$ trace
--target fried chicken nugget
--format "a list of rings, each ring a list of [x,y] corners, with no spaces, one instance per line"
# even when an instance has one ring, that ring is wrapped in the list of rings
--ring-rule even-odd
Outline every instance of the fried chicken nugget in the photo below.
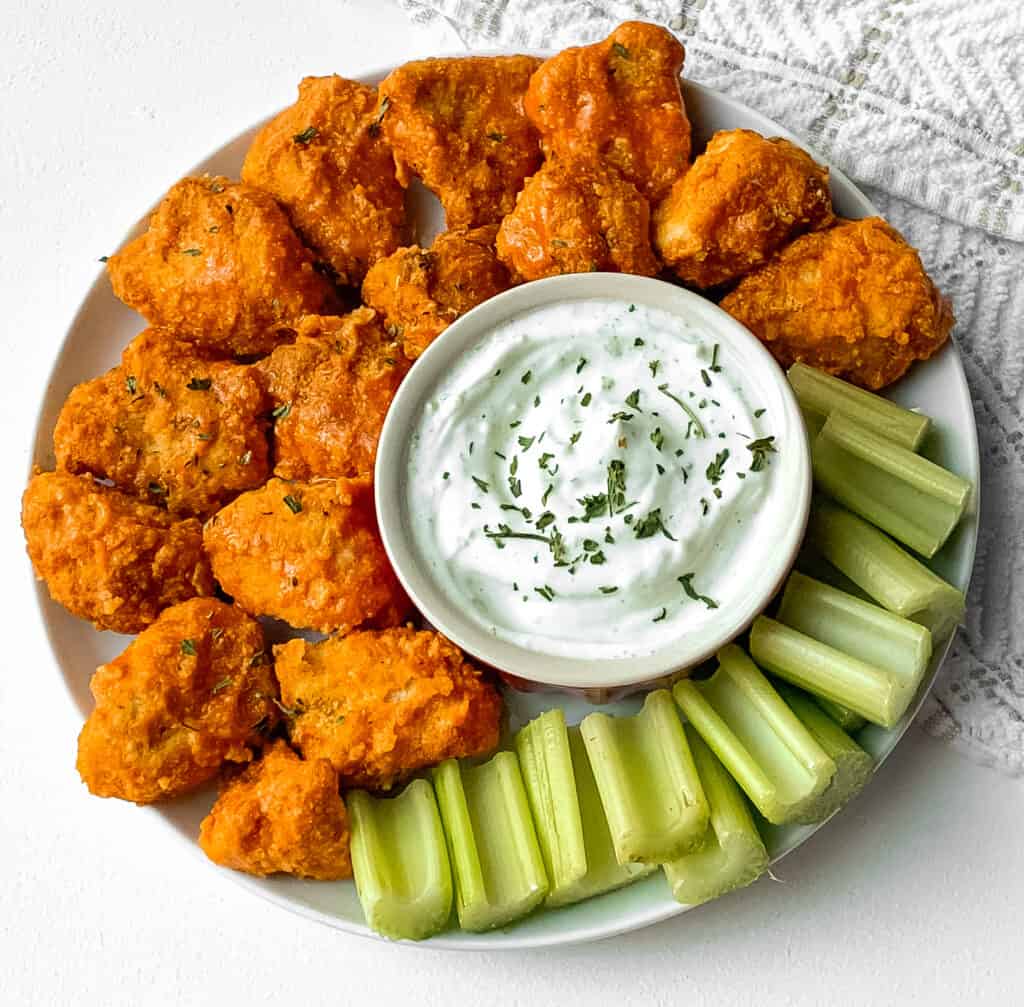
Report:
[[[306,313],[329,313],[337,306],[333,285],[314,267],[314,259],[293,230],[284,212],[267,192],[220,177],[186,177],[171,188],[151,218],[148,230],[131,241],[106,263],[115,295],[153,324],[173,329],[179,338],[237,355],[266,353],[290,337],[288,322]]]
[[[280,739],[265,749],[262,758],[226,781],[211,812],[200,825],[199,844],[210,859],[219,865],[260,877],[280,873],[321,880],[335,880],[351,876],[348,815],[338,789],[338,776],[328,759],[302,760]]]
[[[419,177],[443,204],[448,228],[466,228],[499,221],[512,207],[517,190],[542,162],[538,136],[523,111],[523,96],[531,75],[542,61],[527,55],[488,57],[434,58],[410,62],[394,70],[381,84],[381,121],[394,152],[400,181],[407,185],[410,172]]]
[[[206,353],[162,330],[150,328],[135,338],[123,352],[121,364],[100,377],[76,386],[65,402],[55,428],[54,443],[58,467],[111,480],[119,488],[151,503],[163,503],[173,514],[206,517],[242,491],[262,484],[269,475],[267,432],[269,401],[251,368],[228,362],[216,362]]]
[[[784,368],[797,360],[875,391],[899,379],[915,360],[929,359],[946,341],[954,321],[951,307],[929,278],[916,251],[891,227],[878,217],[844,222],[827,230],[804,235],[782,250],[773,260],[742,280],[737,287],[719,305],[756,334]]]
[[[539,131],[546,156],[614,167],[653,203],[662,199],[687,167],[690,154],[690,126],[681,95],[679,75],[685,56],[684,48],[668,30],[645,22],[624,22],[602,41],[585,47],[568,48],[544,62],[531,79],[524,103],[526,113]]]
[[[296,324],[297,342],[280,347],[254,367],[270,393],[277,415],[274,427],[275,473],[283,478],[306,480],[315,477],[347,477],[372,474],[379,435],[392,398],[410,365],[399,344],[387,336],[374,310],[362,308],[342,317],[306,316]]]
[[[414,246],[401,249],[375,264],[368,273],[362,287],[363,300],[385,317],[389,329],[402,341],[405,354],[410,358],[418,357],[435,338],[456,319],[485,300],[509,288],[511,281],[505,266],[498,260],[495,249],[496,224],[477,228],[446,231],[436,236],[429,250]]]
[[[371,479],[367,478],[327,480],[302,483],[273,478],[263,488],[245,493],[205,523],[203,539],[216,579],[237,604],[252,615],[271,615],[297,628],[343,632],[364,623],[382,626],[398,625],[409,611],[409,602],[392,571],[377,530]]]
[[[194,597],[213,594],[213,578],[202,545],[202,527],[197,519],[177,520],[162,509],[138,501],[89,477],[50,471],[33,476],[23,496],[22,521],[28,550],[37,578],[45,582],[52,598],[78,617],[92,622],[97,629],[136,634],[154,622],[163,609]]]
[[[359,285],[369,265],[402,245],[405,228],[404,192],[396,177],[392,153],[378,121],[376,89],[335,75],[305,78],[300,84],[298,101],[270,121],[256,137],[245,158],[241,173],[243,182],[269,192],[285,210],[305,243],[333,268],[340,283]]]
[[[654,242],[661,257],[683,281],[703,289],[740,277],[767,261],[775,251],[800,233],[829,226],[834,221],[828,183],[828,169],[816,163],[807,153],[781,137],[768,139],[750,130],[740,129],[717,132],[685,175],[676,182],[666,199],[654,209]]]
[[[146,804],[183,794],[214,778],[224,761],[247,762],[275,721],[277,688],[259,624],[234,607],[210,598],[194,599],[168,609],[115,660],[98,668],[89,685],[97,703],[79,735],[77,769],[92,794]]]
[[[502,221],[497,237],[498,256],[520,279],[531,280],[560,274],[605,270],[651,276],[659,270],[650,242],[650,215],[647,200],[615,171],[598,164],[557,160],[548,162],[529,180],[517,199],[515,210]]]
[[[374,631],[360,631],[312,644],[296,638],[274,648],[284,708],[290,709],[290,736],[306,758],[328,758],[340,776],[342,786],[386,790],[416,770],[450,758],[483,754],[497,746],[502,703],[499,694],[464,657],[461,651],[439,633],[404,627]]]

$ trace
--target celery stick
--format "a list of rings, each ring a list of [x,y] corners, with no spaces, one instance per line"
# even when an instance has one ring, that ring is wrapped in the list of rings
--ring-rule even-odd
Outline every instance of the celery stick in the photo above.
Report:
[[[845,732],[849,734],[855,733],[865,726],[867,720],[859,714],[839,704],[820,696],[812,696],[813,701]]]
[[[515,745],[550,887],[548,901],[552,903],[579,882],[587,872],[587,858],[573,763],[563,710],[555,709],[542,714],[522,728],[515,738]]]
[[[702,845],[692,853],[664,865],[664,871],[675,899],[683,904],[698,905],[753,882],[764,872],[769,862],[766,849],[752,818],[744,796],[722,764],[690,724],[685,729],[710,810],[709,825]]]
[[[827,789],[794,820],[799,824],[814,824],[825,820],[860,792],[872,775],[874,767],[873,759],[829,716],[813,701],[812,697],[781,682],[777,688],[781,696],[836,765],[836,772]]]
[[[963,594],[938,576],[882,532],[854,514],[826,500],[814,502],[807,537],[824,557],[869,596],[889,611],[927,626],[935,638],[944,638],[962,618],[965,606]]]
[[[805,815],[805,809],[825,790],[837,768],[753,662],[738,646],[728,645],[718,653],[719,667],[711,677],[702,681],[683,679],[672,688],[676,700],[695,730],[713,750],[764,817],[774,824],[785,824]]]
[[[812,693],[847,707],[872,722],[888,728],[896,725],[909,703],[909,698],[898,676],[857,659],[768,617],[759,616],[750,630],[750,651],[757,663],[777,676]]]
[[[460,924],[465,930],[480,931],[500,927],[529,913],[546,897],[548,885],[516,756],[510,752],[500,752],[488,762],[476,767],[462,766],[455,760],[447,760],[434,770],[435,785],[455,880],[456,904]]]
[[[962,516],[971,492],[971,483],[869,429],[859,426],[840,413],[834,413],[823,426],[813,445],[812,462],[815,481],[830,496],[916,551],[930,558],[943,545]]]
[[[833,412],[841,412],[860,425],[876,431],[891,441],[917,452],[931,425],[929,417],[908,410],[880,396],[801,363],[795,363],[789,369],[787,377],[804,414],[820,427]]]
[[[352,791],[345,796],[351,827],[351,854],[355,884],[368,923],[375,931],[389,938],[419,940],[429,937],[444,928],[451,914],[452,898],[452,880],[445,839],[433,789],[428,781],[420,779],[409,784],[401,794],[393,798],[375,798],[362,791]]]
[[[701,844],[707,826],[709,811],[678,714],[668,690],[658,690],[648,695],[641,711],[633,717],[615,718],[602,713],[589,714],[580,727],[619,864],[638,862],[659,864],[678,858]]]
[[[801,405],[800,410],[810,440],[813,441],[825,423],[827,416],[818,413],[806,408]]]
[[[925,670],[932,653],[931,635],[927,628],[795,571],[789,577],[777,615],[780,622],[848,655],[880,668],[887,669],[904,680],[904,686],[912,696]]]

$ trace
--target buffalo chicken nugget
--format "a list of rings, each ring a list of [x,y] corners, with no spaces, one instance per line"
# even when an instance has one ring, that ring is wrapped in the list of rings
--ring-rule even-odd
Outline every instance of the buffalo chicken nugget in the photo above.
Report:
[[[409,366],[399,344],[387,336],[374,311],[362,308],[344,317],[307,316],[296,323],[297,342],[279,348],[255,366],[274,403],[275,474],[284,478],[304,480],[314,477],[347,477],[372,474],[380,431],[391,401]]]
[[[780,247],[799,234],[828,226],[834,221],[828,183],[828,169],[816,163],[806,152],[782,138],[767,139],[752,131],[739,129],[717,133],[654,213],[654,237],[659,255],[683,281],[704,289],[742,276],[767,261]]]
[[[531,79],[525,99],[526,112],[541,134],[543,148],[549,157],[612,166],[654,203],[662,199],[687,167],[690,154],[690,128],[681,93],[679,76],[685,54],[683,46],[664,28],[644,22],[624,22],[602,41],[588,46],[566,49],[544,62]]]
[[[517,199],[515,210],[502,221],[497,238],[498,257],[521,279],[530,280],[567,273],[613,271],[651,276],[659,270],[650,242],[650,215],[647,200],[615,171],[595,163],[585,164],[559,160],[547,162],[527,183]]]
[[[442,201],[448,228],[462,228],[497,222],[512,208],[516,192],[542,161],[537,133],[524,114],[523,97],[530,77],[541,61],[525,55],[492,57],[434,58],[410,62],[393,71],[381,84],[381,121],[393,150],[401,181],[406,185],[411,171]]]
[[[290,338],[289,323],[302,314],[332,311],[337,300],[333,285],[315,268],[314,259],[295,233],[284,212],[267,192],[220,177],[187,177],[172,187],[152,216],[148,230],[131,241],[106,263],[115,295],[142,314],[150,324],[172,328],[181,339],[234,354],[262,354]]]
[[[445,328],[464,313],[510,286],[511,281],[505,266],[498,260],[495,249],[496,224],[483,227],[442,232],[435,238],[429,250],[414,246],[401,249],[375,264],[367,274],[362,290],[364,301],[385,316],[389,330],[402,340],[405,354],[411,358],[418,357]]]
[[[275,117],[259,132],[247,154],[242,169],[242,181],[270,193],[285,210],[302,239],[333,269],[340,283],[358,285],[370,264],[401,246],[405,227],[404,192],[396,177],[392,153],[378,121],[376,89],[338,76],[307,77],[300,83],[298,101]]]
[[[79,736],[77,769],[92,794],[145,804],[181,795],[214,778],[224,761],[247,762],[275,721],[277,688],[259,624],[236,608],[211,598],[191,600],[166,610],[155,623],[141,633],[117,659],[97,669],[90,684],[96,703]]]
[[[320,880],[335,880],[351,876],[348,815],[338,789],[338,776],[328,759],[302,760],[281,739],[266,748],[262,757],[226,781],[211,812],[200,825],[199,844],[212,861],[225,867],[261,877],[279,873]]]
[[[481,755],[497,745],[502,705],[499,694],[464,657],[460,650],[438,633],[405,627],[374,631],[360,631],[312,644],[297,638],[274,648],[283,704],[288,713],[291,739],[307,758],[328,758],[337,770],[343,787],[389,788],[417,770],[448,758]]]
[[[102,376],[77,386],[67,399],[56,424],[54,440],[58,468],[111,480],[118,488],[181,515],[208,516],[240,492],[261,485],[269,475],[267,432],[268,399],[251,368],[228,362],[217,362],[195,347],[160,329],[143,331],[124,351],[121,364]]]
[[[36,474],[23,495],[22,520],[28,550],[37,578],[45,582],[53,600],[100,629],[135,634],[154,622],[163,609],[194,597],[213,595],[214,582],[202,545],[202,525],[194,518],[178,520],[155,506],[145,504],[88,477],[57,472]]]
[[[391,568],[379,536],[375,516],[372,484],[369,478],[327,480],[302,483],[273,479],[260,489],[243,494],[205,523],[203,539],[216,579],[237,604],[253,615],[271,615],[297,628],[343,632],[364,623],[382,626],[398,625],[409,611],[409,603]]]
[[[875,391],[899,379],[915,360],[929,359],[946,341],[954,321],[951,307],[929,278],[916,251],[891,227],[878,217],[841,223],[827,230],[804,235],[782,250],[772,261],[746,277],[719,305],[758,336],[784,368],[799,361]]]

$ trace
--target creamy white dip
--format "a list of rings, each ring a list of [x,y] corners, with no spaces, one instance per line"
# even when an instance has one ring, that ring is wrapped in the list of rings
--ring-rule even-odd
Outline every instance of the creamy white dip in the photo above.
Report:
[[[439,383],[415,425],[410,443],[407,511],[416,548],[444,593],[495,637],[550,655],[603,659],[648,655],[701,626],[712,612],[741,600],[754,563],[762,562],[767,544],[758,538],[758,513],[774,483],[777,453],[786,450],[772,435],[772,418],[748,393],[739,361],[692,322],[663,311],[616,300],[589,299],[541,307],[494,328]]]

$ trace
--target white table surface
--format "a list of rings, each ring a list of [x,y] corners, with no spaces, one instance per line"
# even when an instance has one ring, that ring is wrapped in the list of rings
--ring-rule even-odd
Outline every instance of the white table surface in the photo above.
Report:
[[[317,926],[248,895],[170,836],[147,810],[88,797],[73,768],[79,725],[41,630],[17,521],[37,401],[69,319],[106,253],[152,200],[206,153],[271,110],[289,103],[301,75],[350,72],[430,53],[445,43],[440,32],[413,29],[390,3],[368,0],[274,4],[177,0],[173,3],[6,3],[0,8],[0,256],[3,465],[0,519],[6,635],[0,680],[0,998],[3,1004],[444,1004],[672,1004],[1019,1003],[1023,1002],[1024,786],[977,767],[913,728],[866,794],[779,869],[779,876],[677,920],[610,942],[559,951],[468,955],[368,942]]]

